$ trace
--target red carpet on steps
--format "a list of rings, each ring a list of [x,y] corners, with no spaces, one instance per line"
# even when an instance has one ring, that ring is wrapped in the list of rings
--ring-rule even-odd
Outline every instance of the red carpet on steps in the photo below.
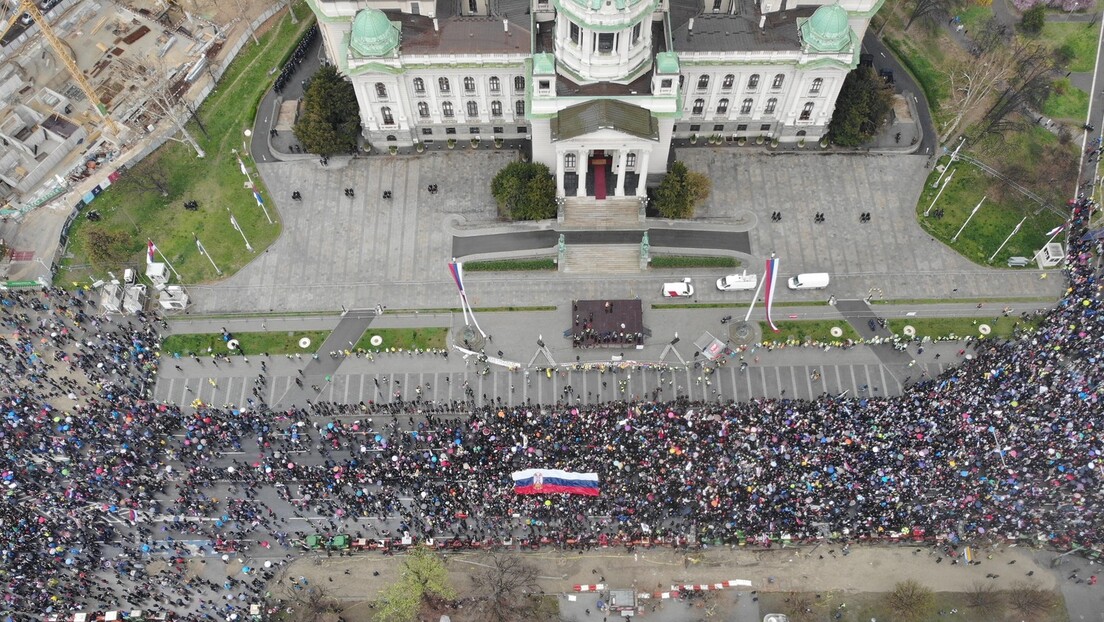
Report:
[[[606,199],[606,165],[604,162],[600,164],[596,162],[593,168],[595,195],[596,199],[601,200]]]

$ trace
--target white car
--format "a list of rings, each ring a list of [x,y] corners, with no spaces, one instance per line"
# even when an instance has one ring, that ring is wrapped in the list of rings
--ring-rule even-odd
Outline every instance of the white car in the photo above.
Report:
[[[694,289],[690,278],[685,278],[681,281],[675,282],[664,283],[662,293],[664,297],[689,297],[694,295]]]
[[[756,274],[747,274],[745,270],[745,273],[728,275],[720,278],[717,282],[717,288],[722,291],[752,290],[756,288],[758,282]]]

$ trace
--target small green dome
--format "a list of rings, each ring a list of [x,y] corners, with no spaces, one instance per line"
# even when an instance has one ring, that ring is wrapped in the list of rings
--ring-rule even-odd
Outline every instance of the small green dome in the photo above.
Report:
[[[366,57],[377,57],[391,53],[399,44],[399,32],[392,24],[390,20],[382,11],[372,8],[366,8],[357,12],[352,23],[350,42],[350,47],[356,54]]]
[[[802,38],[806,44],[817,51],[828,52],[838,52],[848,47],[851,41],[847,12],[838,3],[819,7],[813,14],[801,27]]]

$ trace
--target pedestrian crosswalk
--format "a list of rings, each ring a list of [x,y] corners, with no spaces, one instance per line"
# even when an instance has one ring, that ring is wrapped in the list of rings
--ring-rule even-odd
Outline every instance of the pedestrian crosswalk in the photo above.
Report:
[[[823,366],[793,365],[755,366],[724,365],[707,372],[700,368],[594,370],[547,370],[474,372],[470,370],[451,372],[442,371],[383,373],[336,373],[320,378],[308,378],[307,385],[319,388],[310,392],[311,400],[339,403],[451,402],[471,399],[478,403],[500,403],[510,405],[564,401],[591,403],[618,400],[676,399],[713,400],[776,398],[811,399],[821,395],[880,396],[901,394],[904,384],[915,382],[925,372],[933,378],[946,369],[944,362],[917,363],[907,378],[878,363]],[[156,390],[156,399],[186,406],[197,399],[210,405],[244,407],[251,402],[255,376],[161,378]],[[273,407],[307,406],[296,384],[297,375],[272,376],[261,392],[265,402]],[[290,396],[294,396],[302,402],[292,402]]]

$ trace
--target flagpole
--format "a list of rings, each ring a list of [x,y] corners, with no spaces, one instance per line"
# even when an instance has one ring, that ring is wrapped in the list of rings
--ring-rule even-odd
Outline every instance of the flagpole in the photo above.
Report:
[[[237,150],[233,149],[232,151],[234,152],[241,171],[246,176],[250,188],[254,194],[258,204],[262,209],[270,225],[274,223],[268,213],[266,208],[253,182],[250,174]]]
[[[209,261],[216,271],[217,275],[221,276],[222,272],[215,263],[200,241],[197,235],[193,232],[193,236],[196,242],[199,252],[208,258]]]
[[[154,243],[154,248],[163,261],[170,269],[177,278],[178,280],[183,281],[183,279],[164,255],[159,247]]]
[[[471,317],[472,322],[483,337],[486,339],[487,335],[480,327],[472,309],[466,298],[466,293],[462,293],[462,299],[463,303],[468,306],[468,311]]]
[[[988,261],[992,262],[999,253],[1010,240],[1020,229],[1022,225],[1026,220],[1027,216],[1023,216],[1025,217],[1020,221],[1009,235],[989,259]]]
[[[952,239],[952,242],[955,242],[959,236],[977,212],[986,198],[988,198],[986,194],[980,202],[975,207],[971,213],[955,235]]]
[[[250,252],[255,252],[253,248],[246,237],[242,229],[234,216],[229,206],[227,209],[230,214],[230,219],[232,227],[241,234],[246,247]]]
[[[934,206],[947,186],[953,178],[955,171],[951,171],[951,173],[943,182],[942,186],[933,200],[931,204],[924,213],[924,217],[927,217]]]
[[[754,305],[762,289],[763,285],[766,280],[766,270],[763,277],[759,282],[744,319],[744,323],[748,322],[753,311]]]

